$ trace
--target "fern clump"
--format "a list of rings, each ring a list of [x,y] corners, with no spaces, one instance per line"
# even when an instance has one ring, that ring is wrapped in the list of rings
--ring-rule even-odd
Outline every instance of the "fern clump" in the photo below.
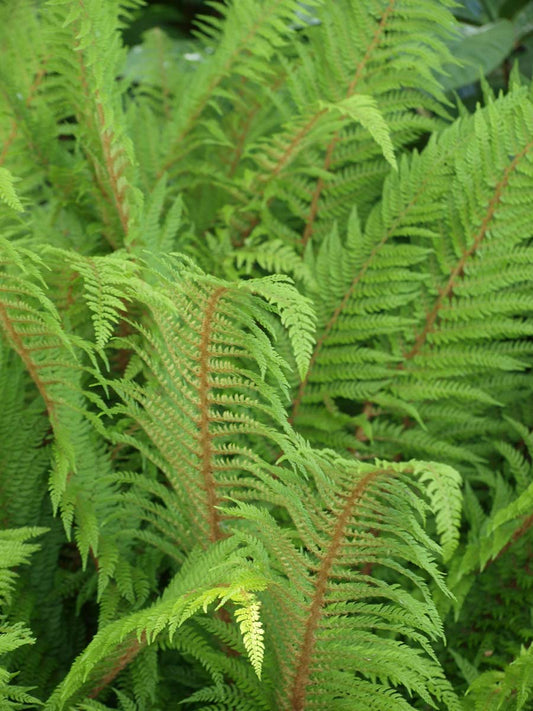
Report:
[[[528,709],[533,697],[530,563],[533,495],[532,322],[533,93],[516,67],[498,96],[483,81],[484,99],[471,113],[450,91],[459,29],[448,0],[244,0],[212,3],[185,45],[159,28],[146,30],[139,45],[127,48],[122,33],[141,11],[141,0],[25,0],[0,3],[0,507],[0,707],[10,709],[152,711],[173,708],[268,711]]]

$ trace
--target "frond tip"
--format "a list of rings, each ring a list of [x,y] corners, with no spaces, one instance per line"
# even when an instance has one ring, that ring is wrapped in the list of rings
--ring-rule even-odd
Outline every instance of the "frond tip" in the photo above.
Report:
[[[308,369],[315,342],[314,333],[315,335],[316,318],[311,299],[301,295],[295,288],[291,279],[280,274],[261,279],[249,280],[243,283],[251,292],[260,296],[275,307],[275,309],[279,314],[282,325],[287,329],[293,350],[299,376],[304,378]]]
[[[394,147],[391,138],[389,127],[378,107],[376,100],[371,96],[358,94],[354,94],[336,103],[331,103],[319,102],[319,107],[335,112],[348,117],[368,130],[375,142],[379,145],[386,160],[397,171],[397,165],[394,153]]]
[[[0,201],[6,204],[10,207],[18,212],[22,212],[24,209],[22,204],[15,190],[14,184],[17,179],[12,175],[10,171],[3,167],[0,167]]]
[[[262,665],[264,654],[264,643],[263,641],[264,633],[262,624],[260,620],[260,612],[261,604],[254,594],[242,590],[241,594],[234,600],[240,604],[235,613],[235,617],[239,625],[243,639],[244,644],[250,661],[258,677],[261,678]]]

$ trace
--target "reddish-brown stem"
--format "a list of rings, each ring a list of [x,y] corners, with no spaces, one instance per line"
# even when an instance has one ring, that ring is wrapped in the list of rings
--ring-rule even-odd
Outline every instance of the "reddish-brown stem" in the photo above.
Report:
[[[22,360],[29,374],[36,386],[44,402],[53,429],[57,433],[59,422],[58,414],[56,408],[56,403],[49,394],[47,388],[52,382],[43,379],[39,372],[40,368],[31,357],[31,353],[35,350],[26,346],[20,333],[14,328],[7,310],[0,302],[0,323],[18,355]]]
[[[180,156],[174,154],[175,147],[179,145],[183,140],[187,136],[197,123],[198,119],[208,104],[214,91],[228,74],[230,69],[236,58],[240,54],[244,47],[249,46],[266,21],[277,9],[283,0],[270,0],[263,13],[259,21],[254,24],[240,43],[211,81],[193,114],[188,119],[185,126],[175,140],[169,150],[171,156],[160,169],[157,177],[160,177],[168,170],[179,160]]]
[[[106,119],[103,105],[100,99],[100,91],[92,89],[88,80],[86,66],[83,53],[79,48],[80,42],[77,38],[75,44],[77,52],[80,75],[80,83],[86,102],[87,106],[95,106],[93,112],[86,112],[84,118],[89,130],[97,134],[100,144],[103,162],[107,179],[102,175],[102,166],[90,150],[85,153],[92,167],[96,185],[103,198],[104,203],[108,203],[117,214],[124,236],[128,236],[129,228],[129,212],[126,195],[127,184],[119,188],[119,182],[126,169],[128,161],[122,147],[114,144],[114,135],[111,129],[106,126]],[[115,250],[119,246],[112,235],[106,234],[106,238]],[[109,220],[104,210],[102,217],[104,224],[108,224]],[[111,196],[106,186],[106,181],[111,192]]]
[[[108,686],[118,675],[139,653],[146,645],[146,635],[143,633],[140,640],[135,639],[118,658],[114,662],[113,666],[109,670],[91,690],[88,694],[88,697],[93,699],[98,697],[102,690]]]
[[[369,44],[363,57],[357,66],[354,76],[346,92],[346,98],[352,96],[360,80],[373,52],[378,45],[385,29],[388,19],[394,8],[396,0],[389,0],[389,4],[383,14],[377,27],[372,40]],[[319,177],[312,198],[304,232],[302,238],[302,245],[305,247],[312,235],[319,207],[319,203],[321,195],[326,184],[325,178]],[[329,171],[332,162],[334,151],[340,140],[340,135],[338,131],[331,140],[327,148],[322,170]]]
[[[287,148],[279,159],[272,171],[263,178],[261,175],[258,181],[260,183],[264,183],[269,181],[273,178],[277,177],[288,162],[293,154],[296,150],[301,142],[309,133],[323,115],[327,113],[327,109],[321,109],[315,113],[299,131],[295,135]]]
[[[347,498],[344,506],[337,519],[328,548],[320,564],[315,581],[314,592],[308,611],[302,640],[297,658],[295,673],[289,696],[290,700],[289,707],[292,711],[304,711],[312,661],[316,643],[316,633],[321,620],[323,607],[332,569],[338,556],[339,550],[345,537],[346,529],[354,515],[354,509],[370,484],[379,477],[385,475],[394,475],[393,471],[385,469],[376,469],[366,475],[356,484]]]
[[[116,149],[113,155],[113,134],[111,130],[106,128],[106,124],[103,106],[99,99],[99,93],[97,90],[95,93],[97,115],[99,127],[98,133],[99,133],[104,161],[113,197],[113,202],[121,224],[124,235],[127,236],[129,231],[129,219],[127,202],[126,197],[126,186],[119,187],[119,182],[124,172],[125,167],[123,149]]]
[[[427,313],[424,326],[416,338],[413,346],[404,356],[404,362],[410,360],[420,353],[427,340],[429,334],[433,331],[444,303],[453,296],[453,291],[459,279],[463,276],[465,267],[468,261],[477,251],[481,245],[487,233],[510,177],[521,159],[529,152],[533,146],[532,140],[516,155],[506,168],[502,177],[495,189],[482,222],[469,248],[466,249],[451,272],[445,285],[441,290],[431,310]]]
[[[314,224],[318,211],[319,203],[322,192],[325,186],[325,180],[323,177],[319,177],[312,197],[309,213],[302,238],[302,246],[304,250],[313,232]],[[337,132],[328,146],[323,166],[323,170],[328,171],[330,168],[335,148],[339,140],[339,134]]]
[[[10,148],[18,133],[18,124],[14,118],[11,123],[11,127],[10,132],[7,138],[4,143],[2,150],[0,153],[0,166],[4,163],[8,152]]]
[[[227,287],[219,287],[211,295],[206,306],[202,322],[199,361],[199,394],[200,410],[198,426],[199,430],[199,441],[201,453],[201,473],[207,498],[209,533],[210,540],[214,542],[223,537],[220,527],[220,515],[216,507],[219,503],[216,490],[213,465],[213,445],[210,425],[209,408],[210,404],[209,353],[213,321],[217,303],[225,292]]]
[[[36,74],[34,79],[30,87],[28,95],[25,102],[27,109],[31,105],[36,95],[38,89],[46,73],[46,62],[48,61],[48,57],[44,57],[41,61],[42,66]],[[17,122],[14,118],[11,124],[10,133],[3,146],[0,156],[0,164],[1,166],[4,162],[10,147],[18,134],[18,126]],[[34,148],[33,144],[31,147]]]
[[[519,528],[515,530],[511,538],[502,548],[494,558],[489,561],[487,565],[489,565],[499,559],[508,549],[528,532],[533,528],[533,513],[525,517]]]

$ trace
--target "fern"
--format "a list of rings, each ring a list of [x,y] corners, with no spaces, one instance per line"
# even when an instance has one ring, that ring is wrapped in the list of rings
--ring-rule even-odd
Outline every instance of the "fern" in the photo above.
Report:
[[[307,704],[335,708],[368,701],[380,708],[406,708],[406,701],[392,689],[400,683],[429,701],[431,694],[446,701],[448,708],[460,708],[444,680],[429,660],[423,661],[423,650],[428,653],[428,642],[441,634],[438,618],[432,606],[423,577],[404,565],[407,560],[441,586],[442,582],[432,559],[438,549],[431,550],[428,539],[419,525],[404,531],[401,522],[412,505],[424,516],[415,477],[423,472],[439,490],[445,481],[457,491],[455,511],[449,519],[439,510],[447,535],[454,535],[458,521],[458,477],[453,471],[424,471],[420,466],[356,465],[326,453],[320,459],[303,448],[294,454],[296,460],[312,462],[314,486],[303,482],[300,476],[283,476],[284,484],[272,480],[265,500],[286,505],[303,550],[299,551],[269,513],[241,504],[235,514],[257,524],[253,534],[262,541],[282,576],[277,578],[266,615],[267,629],[277,629],[270,646],[278,652],[273,679],[279,679],[276,708],[305,708]],[[412,596],[395,584],[376,584],[367,573],[373,566],[387,568],[408,579],[408,588],[419,591]],[[403,668],[411,669],[412,675],[398,678],[390,661],[404,657]],[[315,499],[318,515],[310,516],[301,503]],[[403,636],[421,649],[407,648],[394,636],[401,628]],[[287,616],[288,624],[282,633],[274,620]],[[374,636],[377,629],[391,633],[390,640]],[[391,488],[387,483],[389,477],[395,482]]]
[[[22,211],[23,209],[22,205],[16,193],[14,186],[14,181],[13,177],[8,170],[4,168],[0,168],[0,199],[13,209],[17,211]]]
[[[28,541],[45,533],[46,529],[32,528],[20,528],[18,529],[5,529],[0,535],[0,657],[5,659],[5,655],[16,650],[21,646],[34,643],[35,639],[28,628],[17,622],[9,621],[9,610],[12,606],[16,575],[11,569],[22,564],[28,563],[31,555],[39,546]],[[0,702],[3,709],[19,709],[28,704],[39,704],[38,699],[29,693],[30,689],[11,683],[17,675],[0,665]]]
[[[530,697],[531,682],[531,666],[529,649],[522,649],[520,655],[504,670],[500,672],[486,672],[475,680],[471,686],[467,697],[469,706],[466,708],[481,709],[501,709],[505,708],[518,710],[526,708],[526,703]]]
[[[448,91],[459,29],[447,0],[245,0],[209,3],[186,41],[153,26],[128,49],[126,28],[144,17],[141,0],[24,0],[0,3],[0,489],[1,707],[141,711],[173,708],[243,710],[527,709],[533,696],[530,683],[533,412],[531,407],[533,102],[531,88],[517,69],[503,68],[509,84],[497,97],[483,79],[484,102],[470,111]]]

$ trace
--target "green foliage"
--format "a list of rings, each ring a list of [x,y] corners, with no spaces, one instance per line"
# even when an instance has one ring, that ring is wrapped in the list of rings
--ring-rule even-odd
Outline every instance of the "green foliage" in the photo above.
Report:
[[[19,528],[17,529],[6,529],[0,532],[0,657],[3,661],[20,647],[35,642],[29,629],[19,622],[10,620],[10,612],[12,612],[16,574],[12,569],[19,565],[28,563],[32,553],[39,547],[28,541],[41,534],[45,533],[46,529],[33,528]],[[28,693],[30,689],[11,683],[17,675],[10,673],[4,666],[0,666],[0,704],[2,709],[18,709],[39,704],[39,700]]]
[[[498,96],[485,84],[483,102],[471,113],[448,92],[475,78],[458,60],[470,53],[486,73],[507,57],[510,22],[522,22],[526,39],[528,4],[512,2],[477,8],[439,0],[245,0],[210,3],[209,14],[198,18],[195,38],[178,39],[143,19],[139,0],[4,0],[0,5],[0,508],[0,709],[164,711],[173,707],[258,711],[451,709],[527,709],[532,703],[533,588],[531,584],[533,505],[532,315],[533,93],[517,67]],[[465,34],[451,12],[483,29]],[[122,41],[150,27],[129,51]]]
[[[447,74],[442,77],[443,85],[450,89],[457,89],[465,101],[472,106],[481,98],[482,90],[479,80],[483,75],[488,77],[493,87],[508,87],[512,65],[516,62],[525,78],[531,79],[531,54],[533,47],[532,26],[533,4],[528,0],[486,0],[479,2],[468,0],[461,0],[453,10],[460,23],[460,33],[450,46],[454,55],[461,63],[446,67]]]

